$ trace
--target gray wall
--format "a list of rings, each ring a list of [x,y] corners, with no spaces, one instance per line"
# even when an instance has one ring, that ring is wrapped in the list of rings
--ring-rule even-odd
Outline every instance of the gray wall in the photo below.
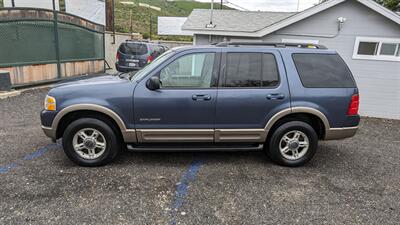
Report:
[[[222,36],[211,36],[211,40],[209,35],[194,35],[194,43],[197,45],[206,45],[214,43],[222,42],[224,37]]]
[[[360,90],[361,102],[360,113],[365,116],[400,119],[400,62],[352,59],[356,36],[372,37],[400,38],[400,26],[365,6],[354,1],[348,1],[303,20],[280,30],[272,34],[262,38],[263,41],[274,42],[280,42],[284,39],[294,39],[319,40],[319,43],[325,45],[329,48],[336,49],[348,64],[354,75]],[[337,34],[337,17],[343,17],[348,18],[338,36],[332,38],[314,37],[311,35],[322,35],[333,36]],[[208,44],[208,36],[196,36],[196,44]],[[251,40],[261,40],[237,37],[231,37],[230,41]]]

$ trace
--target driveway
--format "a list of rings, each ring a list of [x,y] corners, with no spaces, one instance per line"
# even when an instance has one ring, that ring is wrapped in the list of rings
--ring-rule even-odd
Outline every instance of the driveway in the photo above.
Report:
[[[60,145],[52,143],[41,131],[39,117],[47,89],[24,92],[21,96],[0,100],[0,224],[271,224],[399,224],[400,218],[400,121],[367,118],[363,119],[358,134],[353,138],[341,141],[321,142],[315,158],[306,166],[298,168],[286,168],[272,164],[262,152],[210,153],[144,153],[124,152],[113,164],[97,168],[85,168],[76,166],[67,159]]]

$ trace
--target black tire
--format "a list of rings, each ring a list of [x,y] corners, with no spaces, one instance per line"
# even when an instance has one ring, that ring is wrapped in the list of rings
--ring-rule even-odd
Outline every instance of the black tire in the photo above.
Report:
[[[273,162],[283,166],[294,167],[302,166],[311,160],[315,154],[318,146],[318,137],[314,129],[308,124],[304,122],[298,121],[293,121],[282,124],[274,130],[272,135],[269,140],[268,147],[268,155]],[[295,160],[288,159],[284,157],[280,150],[280,144],[282,137],[286,134],[292,131],[299,131],[306,135],[309,141],[308,149],[306,153],[300,158]]]
[[[81,166],[93,167],[98,166],[102,166],[107,164],[113,161],[119,153],[121,144],[120,140],[117,136],[117,132],[104,122],[98,119],[90,118],[81,118],[71,123],[65,130],[63,134],[63,138],[62,142],[64,151],[68,158],[75,163]],[[98,158],[92,159],[87,159],[83,158],[74,150],[73,143],[73,139],[76,133],[85,128],[92,128],[97,130],[103,135],[106,142],[106,146],[104,151]]]

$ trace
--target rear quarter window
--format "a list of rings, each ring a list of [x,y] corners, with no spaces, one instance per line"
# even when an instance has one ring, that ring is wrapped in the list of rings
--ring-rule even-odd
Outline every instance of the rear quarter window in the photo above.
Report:
[[[256,87],[261,88],[271,88],[277,86],[279,83],[279,76],[278,72],[277,63],[274,55],[269,53],[257,53],[235,52],[227,53],[226,68],[225,80],[224,87],[237,88],[252,88]]]
[[[298,73],[301,81],[304,87],[311,88],[351,88],[356,86],[352,75],[349,69],[341,57],[337,54],[328,54],[306,53],[296,53],[292,55]]]

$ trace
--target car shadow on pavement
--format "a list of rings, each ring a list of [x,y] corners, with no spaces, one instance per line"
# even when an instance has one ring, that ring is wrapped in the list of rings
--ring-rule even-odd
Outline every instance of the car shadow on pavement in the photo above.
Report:
[[[185,164],[195,160],[201,160],[208,164],[236,164],[240,165],[244,164],[255,165],[262,165],[267,167],[278,166],[270,161],[270,160],[264,151],[239,151],[231,152],[215,151],[197,152],[193,151],[183,152],[144,152],[122,151],[116,160],[111,164],[124,165],[128,165],[132,164],[139,165],[156,165],[171,166]],[[339,146],[321,144],[319,149],[316,154],[314,159],[303,167],[319,167],[325,165],[331,165],[333,166],[344,161],[351,161],[352,157],[348,150],[344,148],[339,149]]]
[[[264,151],[235,151],[231,152],[217,151],[202,151],[172,152],[138,152],[126,150],[122,150],[114,162],[108,165],[109,167],[142,166],[152,165],[156,167],[159,166],[166,166],[170,167],[179,166],[185,166],[189,163],[197,160],[201,160],[208,165],[219,165],[223,164],[228,165],[247,165],[269,167],[281,167],[270,161],[270,160]],[[350,149],[340,142],[321,142],[315,156],[310,162],[299,168],[321,168],[321,167],[334,169],[336,167],[340,167],[340,164],[353,163],[355,159]],[[75,166],[64,154],[60,154],[63,159],[57,159],[58,163],[62,163],[64,167]],[[62,146],[60,146],[61,153],[63,151]]]

